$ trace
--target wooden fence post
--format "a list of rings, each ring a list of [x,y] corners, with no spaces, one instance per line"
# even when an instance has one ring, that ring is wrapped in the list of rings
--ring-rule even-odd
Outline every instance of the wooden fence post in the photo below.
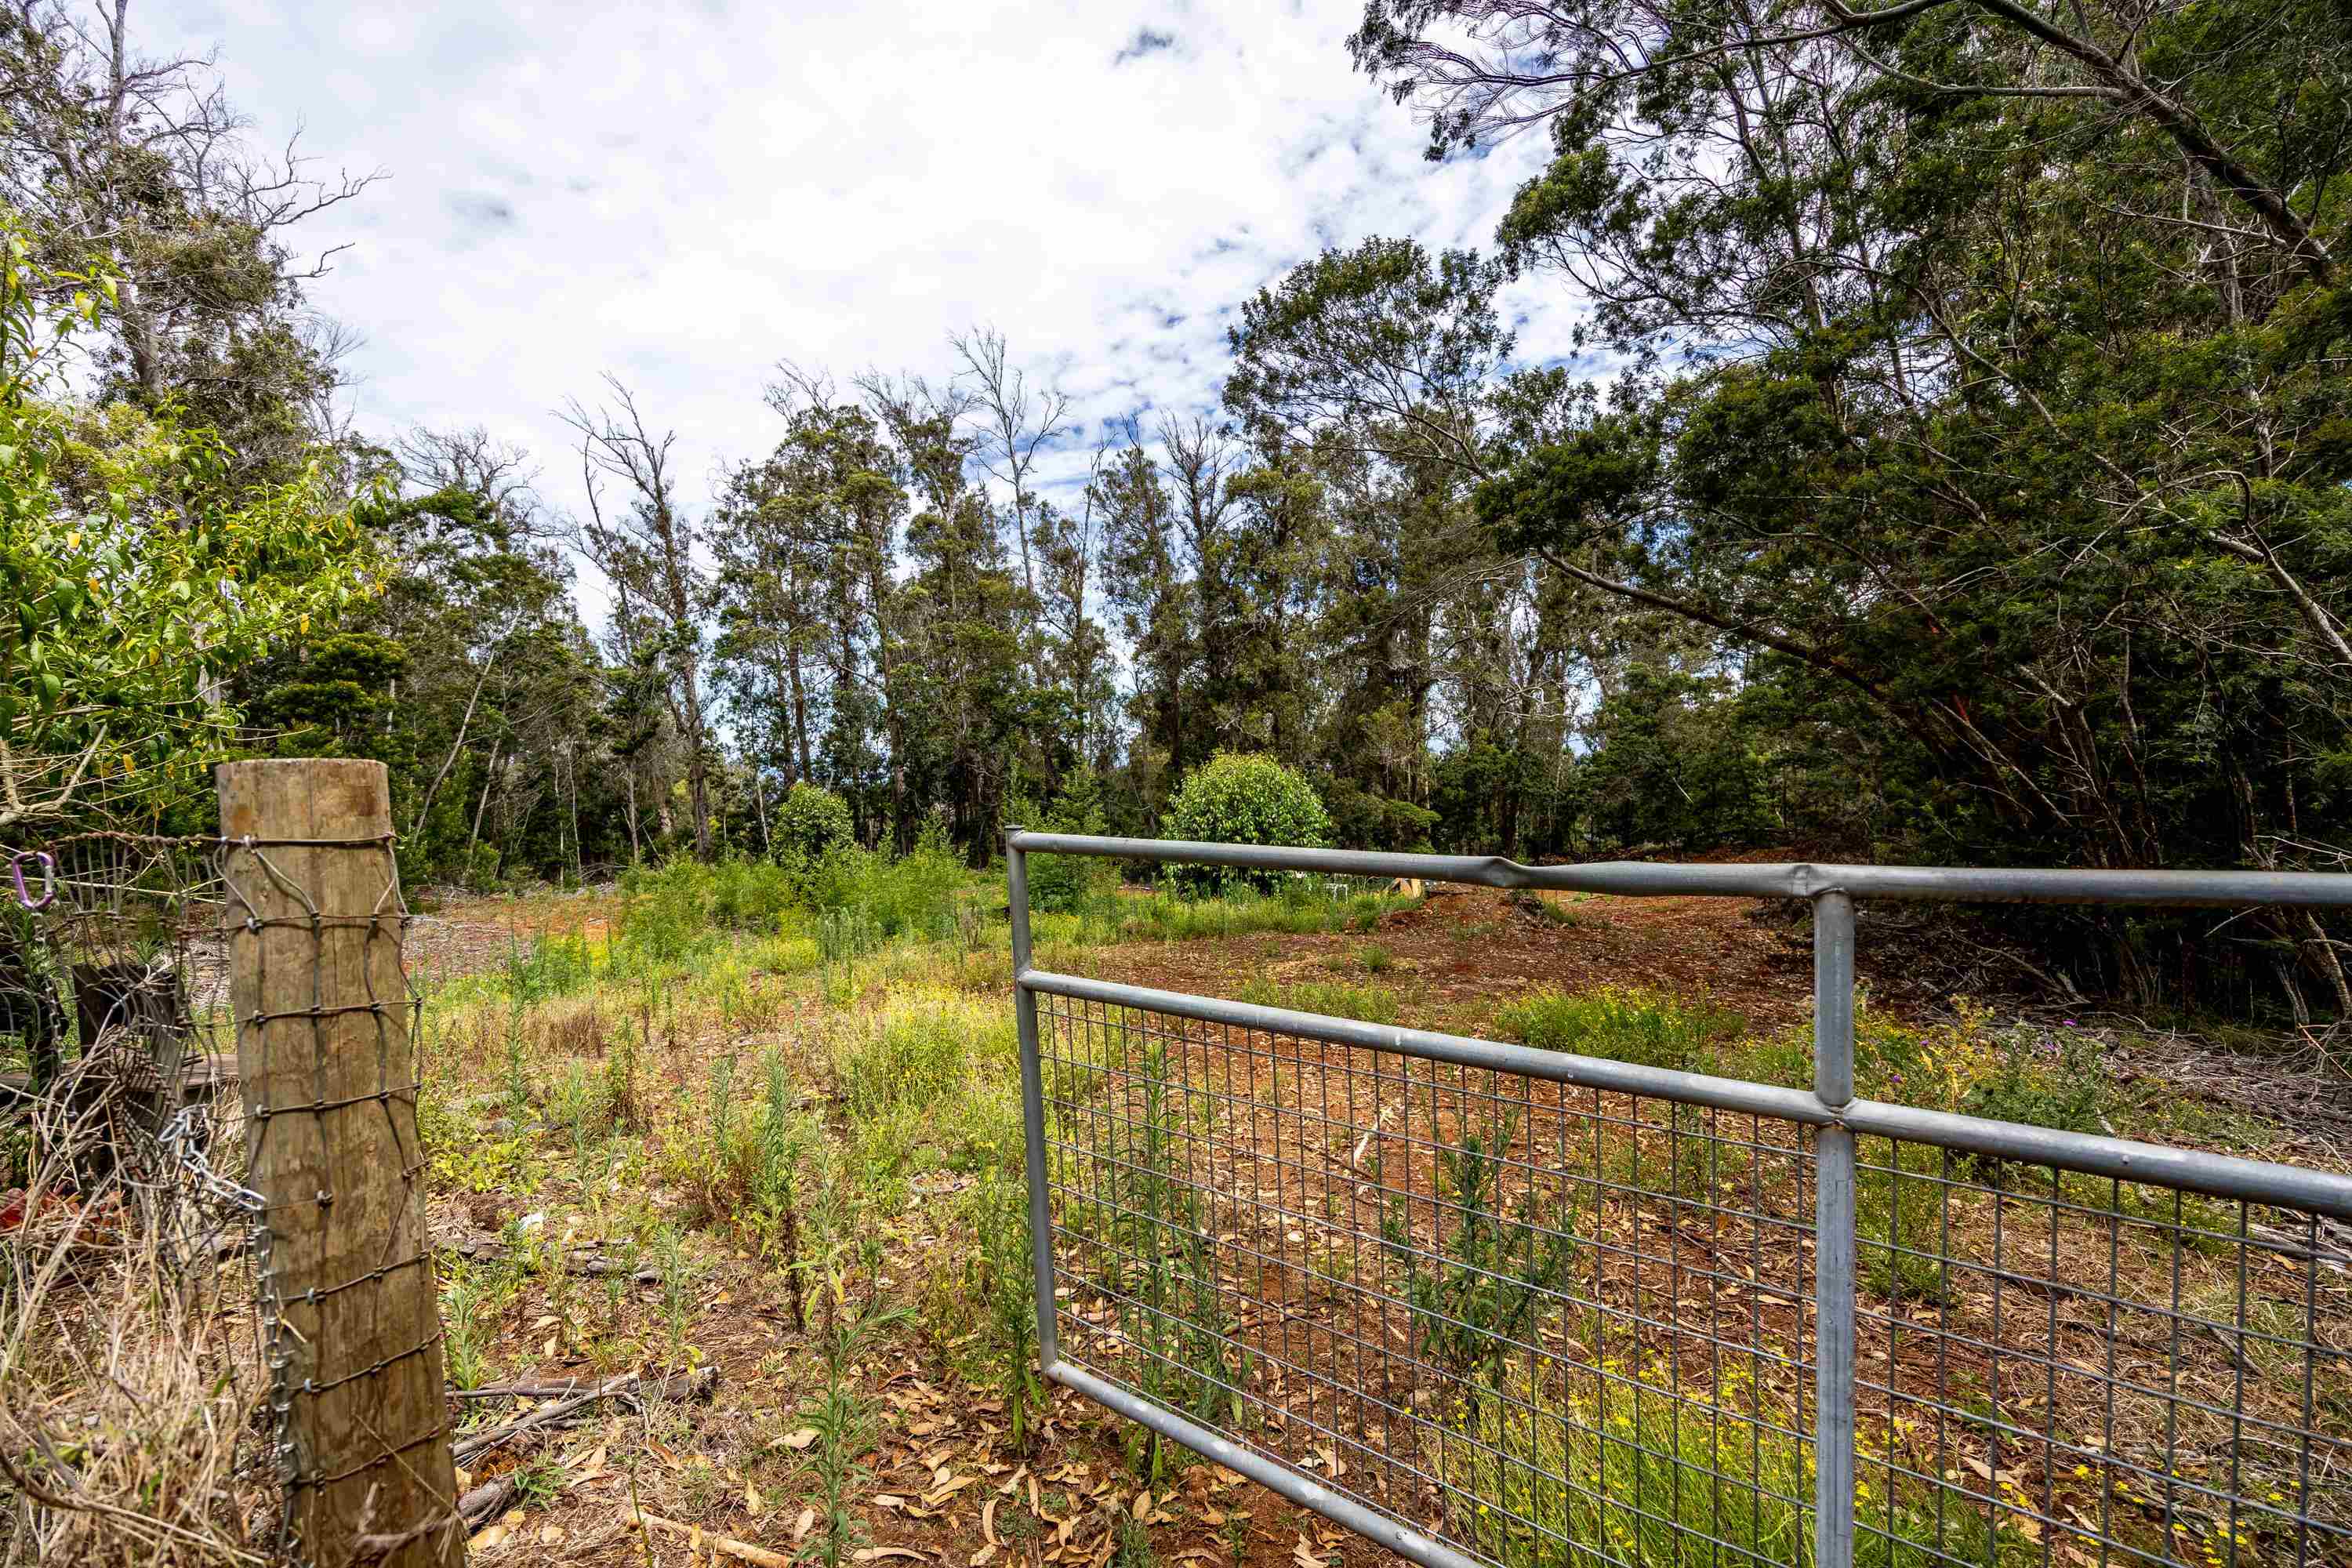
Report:
[[[217,769],[230,983],[252,1187],[267,1203],[265,1240],[255,1259],[262,1279],[266,1351],[274,1365],[288,1519],[298,1560],[331,1568],[362,1562],[406,1568],[462,1564],[465,1556],[446,1420],[444,1363],[416,1118],[416,1080],[386,770],[376,761],[299,759],[231,763]]]

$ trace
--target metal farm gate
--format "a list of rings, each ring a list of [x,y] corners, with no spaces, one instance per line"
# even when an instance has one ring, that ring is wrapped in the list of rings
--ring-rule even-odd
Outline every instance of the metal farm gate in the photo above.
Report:
[[[2352,878],[2326,873],[2116,872],[1784,865],[1523,867],[1507,860],[1088,837],[1012,830],[1007,845],[1040,1356],[1045,1376],[1427,1568],[1662,1564],[2352,1563],[2352,1178],[2304,1168],[1890,1104],[1854,1096],[1854,899],[2231,906],[2352,904]],[[1813,909],[1814,1086],[1805,1090],[1046,973],[1033,966],[1025,861],[1037,853],[1611,894],[1806,899]]]

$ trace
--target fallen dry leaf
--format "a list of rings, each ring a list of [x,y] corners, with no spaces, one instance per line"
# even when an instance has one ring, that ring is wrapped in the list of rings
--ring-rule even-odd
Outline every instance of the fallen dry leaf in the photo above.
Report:
[[[792,1541],[796,1544],[804,1540],[816,1520],[816,1510],[813,1508],[804,1508],[796,1520],[792,1533]]]
[[[814,1427],[802,1427],[787,1434],[781,1439],[784,1446],[794,1450],[806,1449],[819,1436]]]
[[[992,1542],[983,1545],[972,1553],[969,1560],[969,1568],[982,1568],[994,1557],[998,1549],[995,1543]]]

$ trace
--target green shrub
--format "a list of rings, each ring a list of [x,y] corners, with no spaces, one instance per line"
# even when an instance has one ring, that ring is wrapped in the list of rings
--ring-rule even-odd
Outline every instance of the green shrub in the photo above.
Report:
[[[2088,1133],[2102,1132],[2101,1101],[2104,1065],[2097,1043],[2069,1027],[2054,1036],[2021,1026],[2007,1032],[1999,1044],[1999,1056],[1991,1072],[1967,1089],[1958,1108],[1966,1114],[2033,1126]]]
[[[764,861],[730,858],[708,868],[708,911],[713,924],[734,931],[761,932],[773,929],[781,914],[794,903],[795,887],[784,868]]]
[[[828,855],[855,842],[854,820],[847,804],[838,795],[804,782],[795,783],[777,808],[772,826],[773,849],[778,859],[788,865],[806,865],[823,860]]]
[[[867,882],[864,901],[866,910],[887,938],[908,935],[930,941],[946,941],[955,936],[959,894],[967,875],[952,853],[941,845],[923,845],[898,860],[877,861]]]
[[[711,912],[709,868],[680,858],[655,869],[633,869],[623,876],[622,889],[630,900],[618,923],[614,941],[614,956],[626,962],[656,966],[678,964],[710,946],[717,934]]]
[[[1741,1019],[1706,1005],[1690,1005],[1653,989],[1607,987],[1578,994],[1542,990],[1497,1013],[1497,1027],[1533,1047],[1660,1068],[1685,1070],[1710,1063],[1716,1049],[1740,1032]]]
[[[1303,776],[1265,754],[1221,752],[1186,776],[1172,800],[1167,819],[1167,836],[1180,840],[1318,847],[1329,844],[1331,822],[1317,792]],[[1288,879],[1273,872],[1242,872],[1223,868],[1190,866],[1171,868],[1171,875],[1179,886],[1193,890],[1246,884],[1267,889]]]
[[[511,1001],[526,1006],[549,999],[568,994],[588,984],[593,979],[593,964],[585,936],[541,933],[535,934],[527,948],[510,936],[503,979]]]

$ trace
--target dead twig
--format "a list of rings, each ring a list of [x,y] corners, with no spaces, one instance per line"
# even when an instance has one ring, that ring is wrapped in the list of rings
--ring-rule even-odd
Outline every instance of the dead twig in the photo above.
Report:
[[[640,1407],[647,1398],[708,1399],[715,1390],[719,1374],[716,1367],[707,1367],[694,1373],[646,1384],[634,1373],[586,1389],[534,1410],[499,1427],[461,1438],[452,1447],[456,1463],[466,1465],[478,1456],[525,1436],[581,1417],[585,1412],[607,1399],[622,1399]]]

